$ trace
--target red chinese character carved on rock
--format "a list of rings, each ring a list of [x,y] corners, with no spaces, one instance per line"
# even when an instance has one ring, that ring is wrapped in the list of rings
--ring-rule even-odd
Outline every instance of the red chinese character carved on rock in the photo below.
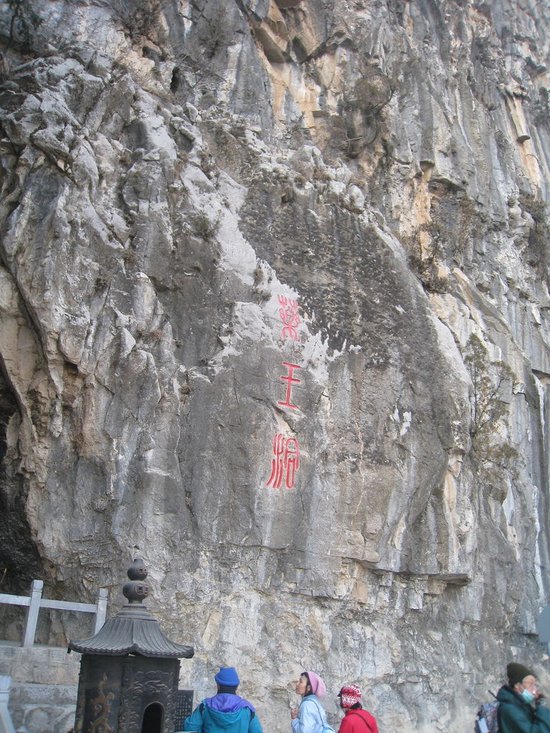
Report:
[[[278,296],[279,306],[280,304],[279,312],[280,318],[283,324],[282,334],[283,338],[289,338],[293,340],[298,340],[297,328],[301,321],[298,311],[298,305],[297,301],[288,298],[284,296]]]
[[[274,437],[273,444],[273,453],[271,473],[267,485],[277,489],[281,488],[284,480],[285,488],[290,489],[294,488],[295,476],[300,464],[299,451],[299,445],[296,438],[286,438],[283,434],[278,434]]]
[[[288,373],[287,375],[281,375],[279,378],[287,383],[286,392],[284,401],[278,401],[277,404],[284,407],[288,407],[292,409],[299,409],[298,406],[291,402],[291,396],[292,386],[295,384],[299,384],[302,382],[294,376],[294,370],[302,368],[298,365],[285,361],[281,363],[287,367]]]

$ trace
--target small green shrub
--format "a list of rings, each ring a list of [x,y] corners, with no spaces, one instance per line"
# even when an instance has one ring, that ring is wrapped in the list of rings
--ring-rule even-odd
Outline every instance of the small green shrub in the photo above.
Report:
[[[509,366],[501,361],[491,361],[486,347],[478,336],[472,335],[468,340],[465,357],[465,364],[470,374],[473,387],[472,400],[472,419],[470,431],[472,443],[472,455],[477,466],[486,468],[513,470],[518,454],[516,449],[502,438],[507,431],[509,416],[509,404],[505,397],[510,392],[513,379],[513,374]]]
[[[130,37],[135,38],[139,36],[147,37],[155,33],[159,23],[160,4],[158,0],[113,0],[113,10]]]
[[[7,0],[8,7],[12,13],[10,24],[9,37],[9,46],[13,42],[18,42],[26,48],[30,48],[33,33],[43,21],[35,11],[30,0]]]
[[[194,234],[207,241],[212,239],[218,231],[220,225],[219,218],[212,222],[205,212],[198,212],[191,217],[191,222]]]
[[[550,262],[550,224],[546,202],[531,195],[521,195],[519,198],[520,207],[531,215],[534,223],[529,232],[528,245],[526,256],[527,263],[531,266],[537,269],[541,276],[547,279]]]

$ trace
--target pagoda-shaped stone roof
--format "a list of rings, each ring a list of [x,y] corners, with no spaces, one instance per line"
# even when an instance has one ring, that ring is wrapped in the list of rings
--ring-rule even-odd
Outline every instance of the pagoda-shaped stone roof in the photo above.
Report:
[[[192,658],[195,648],[174,643],[165,636],[158,621],[151,615],[143,603],[149,592],[148,586],[143,582],[147,575],[143,560],[137,557],[127,572],[130,581],[123,586],[123,594],[129,600],[114,618],[108,619],[102,628],[91,638],[79,641],[70,641],[68,651],[72,650],[82,654],[120,656],[135,655],[160,658]]]

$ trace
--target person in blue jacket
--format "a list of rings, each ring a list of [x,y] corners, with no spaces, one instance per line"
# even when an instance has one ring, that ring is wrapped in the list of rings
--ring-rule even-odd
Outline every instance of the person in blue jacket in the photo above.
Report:
[[[535,674],[528,668],[521,664],[514,662],[507,665],[508,685],[502,686],[498,692],[497,697],[499,703],[497,714],[499,729],[501,733],[550,733],[550,710],[542,704],[543,695],[539,688]]]
[[[296,693],[303,698],[299,708],[292,708],[290,713],[292,733],[335,733],[334,729],[328,724],[325,711],[318,699],[326,695],[326,686],[321,677],[312,671],[304,671],[300,676],[295,688]]]
[[[235,693],[240,682],[236,669],[232,667],[221,667],[219,671],[214,678],[217,685],[217,694],[212,697],[204,699],[184,722],[184,731],[195,731],[199,733],[263,733],[261,724],[255,712],[255,708],[250,702]]]

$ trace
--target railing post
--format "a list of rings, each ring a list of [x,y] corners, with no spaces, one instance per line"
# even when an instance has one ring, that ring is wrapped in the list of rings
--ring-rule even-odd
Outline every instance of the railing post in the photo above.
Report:
[[[0,677],[0,730],[6,733],[15,733],[15,729],[8,709],[8,705],[11,682],[11,677],[2,675]]]
[[[108,595],[108,592],[106,588],[100,588],[99,590],[97,602],[97,608],[95,617],[94,636],[101,628],[105,624]]]
[[[43,580],[33,580],[31,587],[30,603],[27,611],[26,624],[23,643],[23,647],[32,646],[34,643],[38,618],[43,587]]]

